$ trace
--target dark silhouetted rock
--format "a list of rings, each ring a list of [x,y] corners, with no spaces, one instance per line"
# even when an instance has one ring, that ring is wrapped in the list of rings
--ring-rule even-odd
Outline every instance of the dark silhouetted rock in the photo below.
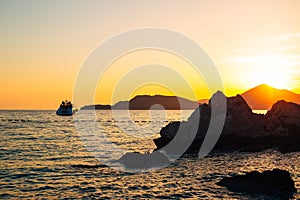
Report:
[[[253,152],[262,151],[270,148],[277,149],[282,153],[296,151],[300,151],[300,105],[294,103],[282,101],[275,103],[270,111],[265,115],[252,113],[251,109],[241,95],[236,95],[238,96],[226,98],[227,102],[226,118],[222,132],[216,144],[213,149],[215,151],[229,152],[234,151],[242,151]],[[211,99],[209,104],[200,105],[193,113],[187,121],[181,122],[173,122],[161,129],[160,134],[161,137],[153,140],[157,148],[156,150],[164,148],[167,144],[175,144],[177,150],[180,145],[187,145],[183,141],[192,136],[194,136],[192,143],[188,147],[184,154],[198,154],[199,151],[207,132],[211,118]],[[185,136],[176,137],[179,128],[181,129]],[[212,99],[224,94],[220,92],[213,95]],[[165,150],[172,154],[177,152],[167,148]],[[197,130],[194,130],[195,125],[199,125]],[[197,115],[201,117],[196,118]]]
[[[294,182],[291,177],[288,171],[277,169],[273,169],[272,171],[268,170],[261,173],[257,171],[253,171],[245,174],[246,175],[239,175],[231,177],[227,177],[218,182],[217,185],[227,187],[231,191],[237,192],[258,193],[272,194],[281,193],[293,193],[297,191]]]
[[[158,167],[165,166],[169,165],[170,163],[169,159],[163,154],[157,151],[156,152],[143,154],[134,152],[127,153],[121,157],[121,158],[117,161],[123,164],[126,168],[134,169],[138,169],[142,170],[145,169]]]

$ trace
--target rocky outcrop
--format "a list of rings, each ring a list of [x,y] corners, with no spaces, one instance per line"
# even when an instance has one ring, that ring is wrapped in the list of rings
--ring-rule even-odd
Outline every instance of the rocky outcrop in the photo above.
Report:
[[[247,151],[251,152],[260,151],[271,148],[277,149],[282,152],[300,151],[300,105],[293,103],[282,101],[275,103],[270,111],[265,115],[252,113],[252,111],[241,95],[236,95],[238,96],[226,98],[227,102],[226,116],[224,126],[218,141],[212,150],[217,151]],[[208,104],[200,105],[194,112],[186,122],[173,122],[161,129],[160,134],[161,137],[153,140],[159,150],[163,148],[172,142],[176,147],[175,149],[182,145],[186,145],[188,143],[181,142],[193,136],[193,138],[184,154],[198,154],[200,148],[206,135],[209,126],[213,127],[217,124],[210,124],[212,108],[211,100],[223,94],[219,92],[214,95]],[[184,134],[177,138],[177,133],[180,128],[180,132]],[[163,150],[170,151],[169,153],[178,153],[167,148]],[[195,124],[200,126],[194,131]]]
[[[277,169],[273,169],[272,171],[268,170],[261,173],[257,171],[253,171],[245,174],[246,175],[239,175],[231,177],[227,177],[218,182],[217,185],[227,187],[231,191],[237,192],[258,193],[273,194],[284,193],[291,194],[296,192],[295,184],[290,175],[288,171]]]

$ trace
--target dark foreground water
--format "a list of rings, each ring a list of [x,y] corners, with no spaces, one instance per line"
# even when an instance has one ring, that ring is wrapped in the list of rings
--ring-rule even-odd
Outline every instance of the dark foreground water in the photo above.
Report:
[[[261,171],[276,168],[288,170],[296,184],[298,192],[291,199],[300,199],[300,153],[281,154],[273,150],[257,153],[242,153],[220,154],[211,155],[201,160],[188,158],[179,160],[166,168],[154,170],[144,173],[133,173],[116,170],[105,166],[86,149],[74,124],[73,117],[57,117],[54,111],[0,111],[0,132],[1,136],[0,149],[0,199],[7,198],[15,199],[20,198],[36,199],[49,198],[105,198],[109,199],[140,198],[162,198],[227,199],[272,199],[281,198],[280,196],[250,195],[230,192],[225,188],[216,185],[215,183],[225,176],[243,173],[254,170]],[[150,151],[155,147],[151,139],[158,136],[146,134],[150,128],[158,130],[164,125],[173,120],[186,119],[191,112],[167,111],[165,120],[161,122],[161,113],[152,113],[152,119],[147,111],[132,111],[131,120],[145,131],[135,138],[131,136],[135,132],[129,124],[126,128],[127,121],[118,122],[111,118],[110,111],[97,111],[97,116],[99,127],[105,134],[109,135],[110,141],[119,146],[125,151],[134,151],[145,152]],[[106,157],[112,154],[111,149],[102,149],[98,153]],[[120,122],[126,133],[133,133],[128,135],[120,130]]]

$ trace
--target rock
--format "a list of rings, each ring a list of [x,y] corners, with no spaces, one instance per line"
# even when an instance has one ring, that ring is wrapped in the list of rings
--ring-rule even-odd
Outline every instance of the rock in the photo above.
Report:
[[[227,177],[218,182],[217,185],[221,186],[225,186],[228,190],[236,192],[259,193],[271,194],[284,193],[294,193],[298,190],[296,190],[294,182],[291,177],[289,172],[284,170],[277,169],[273,169],[272,171],[268,170],[261,173],[257,171],[248,172],[244,175],[239,175],[231,177]]]
[[[254,114],[248,105],[241,95],[236,95],[238,96],[226,98],[227,102],[227,106],[225,123],[221,135],[213,149],[215,151],[227,152],[236,151],[244,151],[253,152],[262,151],[270,148],[277,149],[283,153],[295,151],[300,151],[300,105],[293,103],[282,101],[275,103],[270,111],[266,115]],[[165,148],[172,141],[173,146],[176,146],[175,151],[179,146],[188,145],[184,154],[198,154],[204,139],[210,123],[211,113],[211,100],[222,94],[221,92],[215,93],[208,104],[200,105],[192,114],[187,122],[172,122],[160,130],[160,138],[154,139],[154,142],[157,147],[156,150],[164,148],[167,152],[168,153],[175,153],[173,148]],[[179,127],[185,135],[185,136],[176,137]],[[183,141],[192,136],[194,136],[193,141],[188,143]],[[195,125],[199,125],[195,131]]]
[[[169,159],[163,154],[158,151],[155,151],[157,152],[143,154],[135,152],[131,152],[127,153],[118,160],[118,162],[122,163],[126,168],[135,169],[140,169],[140,170],[158,167],[165,166],[169,165],[170,163]]]

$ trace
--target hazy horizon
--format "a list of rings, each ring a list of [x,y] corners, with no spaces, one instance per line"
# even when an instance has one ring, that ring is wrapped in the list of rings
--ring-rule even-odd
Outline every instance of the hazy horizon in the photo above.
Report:
[[[156,93],[158,94],[138,94],[129,98],[130,99],[122,99],[113,104],[103,104],[95,102],[94,104],[90,104],[84,105],[80,107],[76,107],[76,104],[75,106],[77,109],[81,108],[85,106],[94,105],[108,105],[112,106],[116,104],[117,103],[124,101],[128,101],[138,96],[159,96],[174,97],[178,97],[186,99],[192,101],[199,101],[208,100],[212,97],[210,96],[209,98],[205,99],[201,99],[195,100],[187,98],[180,96],[172,95],[160,94]],[[278,90],[281,91],[287,91],[295,94],[299,94],[300,95],[299,93],[296,93],[283,88],[275,88],[267,84],[263,84],[250,88],[245,91],[238,94],[233,95],[229,96],[225,94],[223,94],[227,97],[233,97],[237,95],[241,95],[255,88],[261,87],[262,86],[266,86],[272,89]],[[11,108],[4,109],[0,109],[1,110],[9,110],[13,111],[16,110],[16,111],[20,110],[20,111],[24,110],[24,111],[28,110],[45,111],[51,110],[55,110],[58,108],[56,107],[52,109],[9,109]],[[258,111],[265,111],[268,109],[253,109],[251,110]],[[283,100],[285,99],[280,99]],[[293,102],[296,103],[298,102]]]

